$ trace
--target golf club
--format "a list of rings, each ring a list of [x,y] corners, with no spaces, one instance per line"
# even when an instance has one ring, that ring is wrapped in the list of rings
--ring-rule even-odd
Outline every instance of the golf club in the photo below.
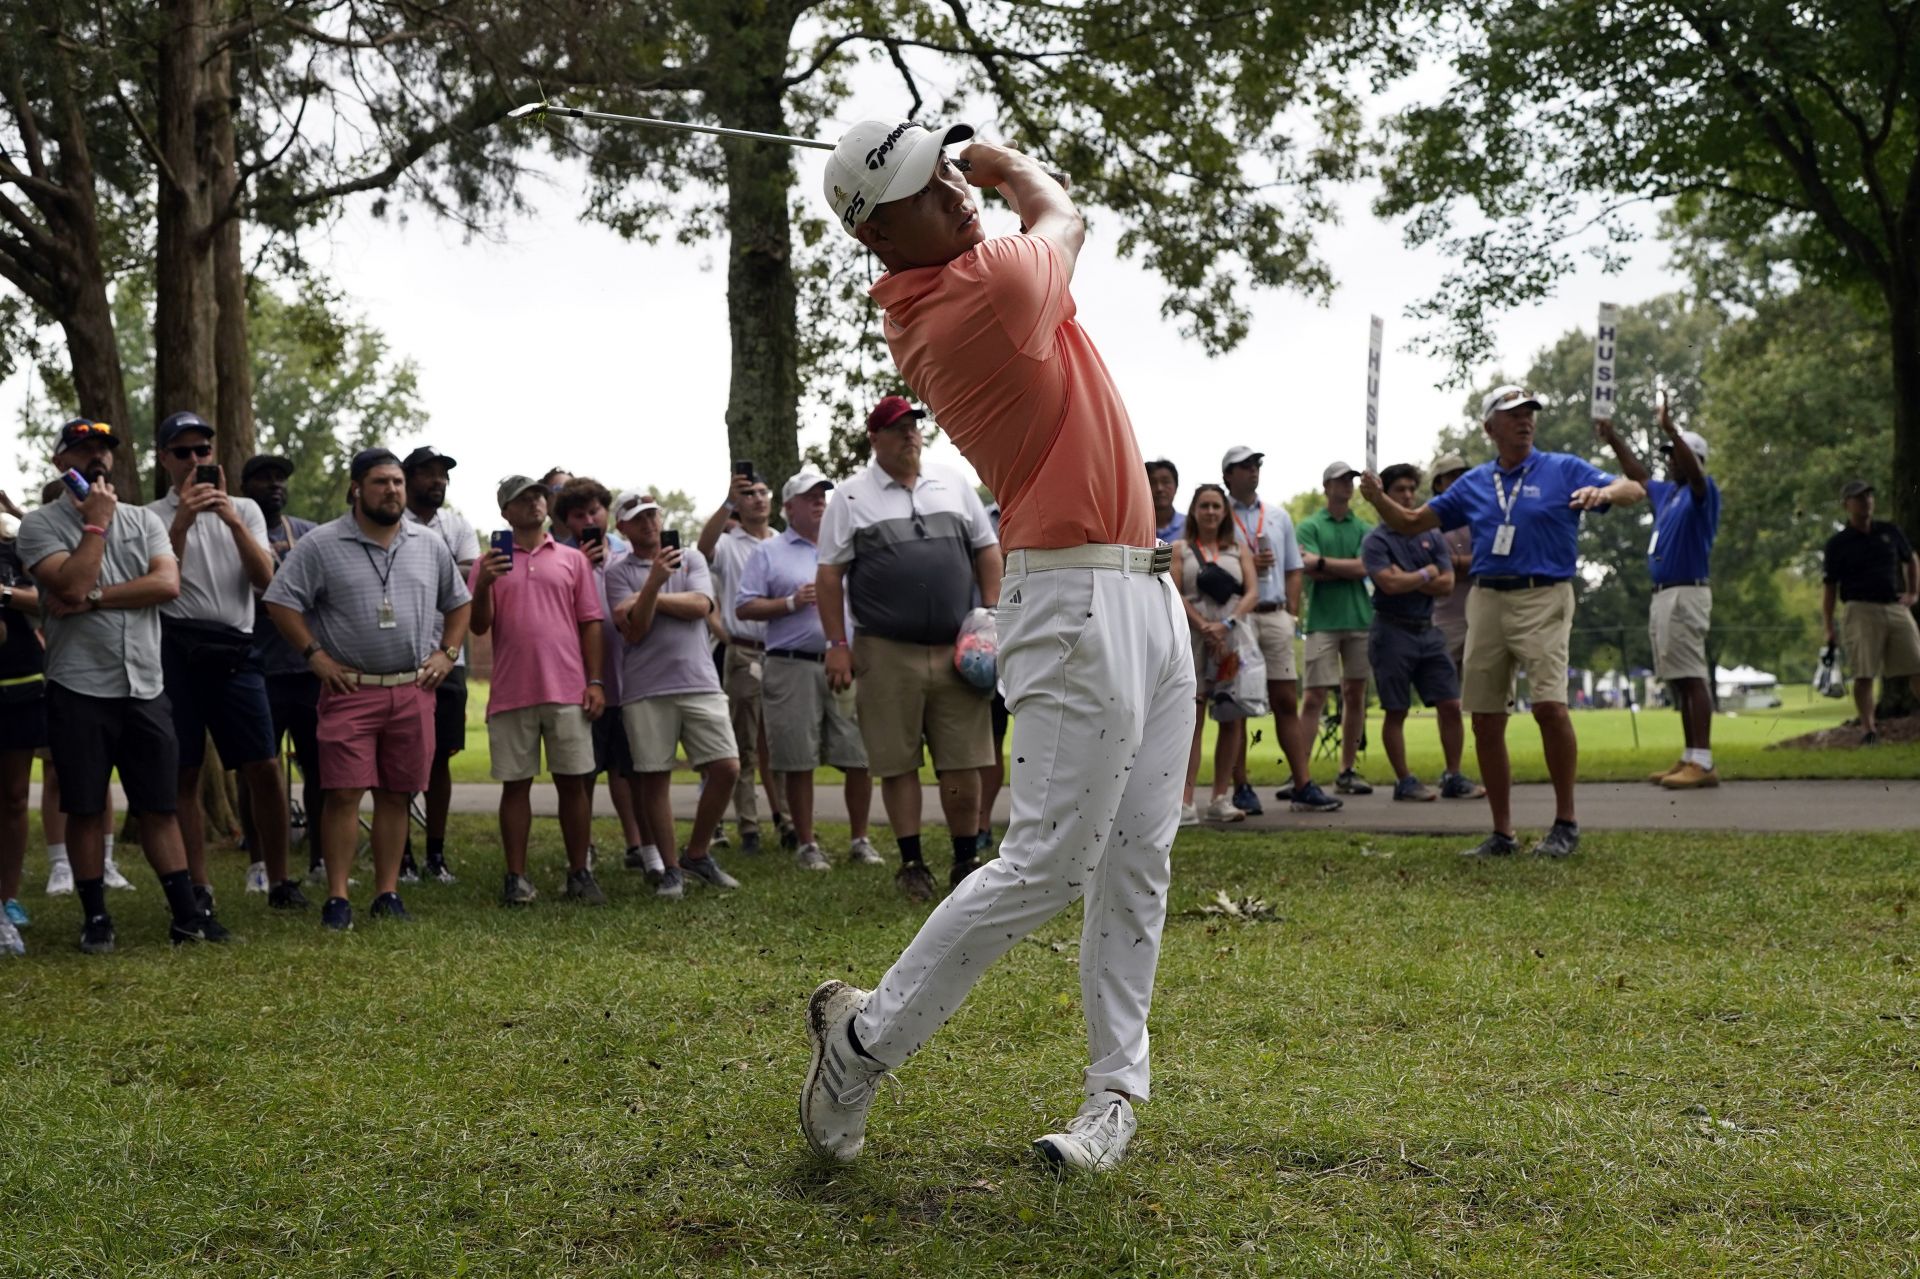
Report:
[[[521,105],[508,112],[506,118],[513,119],[550,115],[631,124],[661,129],[784,144],[792,146],[831,151],[836,143],[792,136],[643,117],[561,106],[539,101]],[[1064,188],[1069,186],[1068,175],[1055,170],[1047,171]],[[962,158],[953,162],[962,172],[970,170],[968,162]]]

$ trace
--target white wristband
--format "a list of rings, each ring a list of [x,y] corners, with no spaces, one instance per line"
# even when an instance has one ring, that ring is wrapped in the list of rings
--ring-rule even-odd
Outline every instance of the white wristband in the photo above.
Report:
[[[787,612],[791,614],[797,611],[797,593],[786,597]]]

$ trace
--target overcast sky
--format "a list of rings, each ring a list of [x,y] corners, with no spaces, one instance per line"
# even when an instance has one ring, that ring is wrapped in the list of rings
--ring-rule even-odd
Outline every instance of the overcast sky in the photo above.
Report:
[[[564,170],[558,180],[534,191],[535,215],[510,224],[506,244],[472,242],[427,216],[378,222],[357,206],[313,252],[336,283],[388,338],[394,351],[417,360],[428,425],[418,439],[459,458],[449,499],[482,524],[493,519],[492,481],[514,471],[537,475],[555,465],[595,475],[615,488],[640,484],[688,490],[703,510],[723,496],[730,460],[724,423],[729,357],[725,307],[725,246],[638,245],[583,220],[584,183]],[[1211,360],[1159,316],[1159,282],[1141,266],[1115,256],[1116,224],[1098,214],[1073,286],[1081,319],[1118,382],[1147,458],[1169,456],[1181,470],[1183,494],[1197,478],[1217,478],[1220,455],[1237,442],[1268,452],[1263,492],[1276,500],[1313,487],[1330,461],[1363,462],[1366,347],[1370,314],[1386,320],[1380,435],[1380,462],[1427,461],[1439,430],[1462,420],[1463,391],[1442,389],[1443,366],[1402,349],[1416,329],[1401,310],[1433,292],[1445,269],[1437,254],[1404,248],[1399,227],[1375,221],[1367,207],[1371,188],[1355,188],[1343,202],[1344,224],[1325,228],[1319,244],[1340,285],[1325,309],[1286,294],[1260,293],[1250,336],[1235,353]],[[1499,361],[1480,371],[1524,372],[1533,353],[1570,327],[1591,327],[1598,302],[1632,303],[1684,285],[1658,241],[1647,240],[1625,273],[1606,277],[1591,267],[1564,283],[1555,301],[1509,314],[1497,326]],[[0,384],[0,418],[10,438],[26,397],[24,378]],[[32,491],[12,441],[0,454],[0,484],[15,494]],[[798,152],[801,192],[817,195],[824,152]],[[984,205],[989,234],[1012,232],[1013,219],[997,201]],[[928,456],[960,462],[942,442]]]

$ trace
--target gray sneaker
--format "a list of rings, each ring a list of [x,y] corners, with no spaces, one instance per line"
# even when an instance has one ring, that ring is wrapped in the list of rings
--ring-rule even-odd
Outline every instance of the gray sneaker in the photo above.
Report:
[[[538,896],[537,890],[525,876],[509,872],[505,875],[501,899],[504,906],[521,906],[531,904]]]
[[[796,863],[803,870],[818,872],[825,872],[831,869],[829,861],[817,843],[810,842],[800,846],[796,854]]]
[[[866,837],[858,837],[850,842],[849,859],[851,863],[862,865],[884,865],[885,860],[874,847],[870,839]]]
[[[603,906],[607,904],[607,899],[593,876],[591,869],[583,869],[576,871],[569,870],[563,894],[565,898],[577,900],[588,906]]]
[[[1580,839],[1577,823],[1556,820],[1550,830],[1532,849],[1532,855],[1556,858],[1572,856],[1578,850]]]
[[[844,982],[831,979],[815,989],[809,1000],[806,1017],[812,1054],[800,1097],[799,1109],[802,1132],[810,1148],[821,1157],[842,1162],[854,1160],[862,1150],[866,1122],[879,1082],[891,1078],[883,1065],[855,1051],[849,1031],[854,1018],[864,1006],[869,994]]]
[[[655,896],[672,900],[680,900],[684,895],[684,876],[680,867],[665,867],[661,873],[655,887]]]
[[[1496,831],[1488,835],[1479,845],[1461,852],[1460,857],[1479,858],[1512,856],[1518,852],[1518,843],[1513,837]]]
[[[1338,774],[1336,781],[1336,789],[1340,794],[1359,796],[1371,795],[1374,788],[1354,769],[1347,769]]]
[[[1409,801],[1422,802],[1435,800],[1439,797],[1436,792],[1422,783],[1416,776],[1411,774],[1396,781],[1392,798],[1397,801]]]
[[[1121,1161],[1137,1125],[1130,1102],[1124,1097],[1112,1092],[1104,1092],[1086,1100],[1073,1120],[1069,1121],[1064,1132],[1041,1137],[1032,1144],[1049,1163],[1093,1171],[1109,1169]]]
[[[740,888],[740,882],[723,870],[713,856],[709,854],[701,858],[683,861],[682,868],[686,874],[718,889],[733,890]]]

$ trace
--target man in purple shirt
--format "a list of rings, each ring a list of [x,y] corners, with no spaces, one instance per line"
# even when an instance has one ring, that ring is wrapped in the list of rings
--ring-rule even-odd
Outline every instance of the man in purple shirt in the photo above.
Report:
[[[614,506],[618,529],[632,545],[632,553],[607,572],[606,588],[625,644],[622,655],[622,716],[639,785],[640,809],[665,865],[655,894],[675,900],[684,894],[683,872],[716,888],[734,889],[740,886],[711,856],[710,846],[738,775],[739,761],[729,713],[708,644],[707,619],[715,607],[709,566],[696,550],[680,551],[677,534],[663,539],[660,506],[648,495],[628,492]],[[690,765],[706,774],[684,858],[676,854],[670,783],[677,748],[684,745]]]

